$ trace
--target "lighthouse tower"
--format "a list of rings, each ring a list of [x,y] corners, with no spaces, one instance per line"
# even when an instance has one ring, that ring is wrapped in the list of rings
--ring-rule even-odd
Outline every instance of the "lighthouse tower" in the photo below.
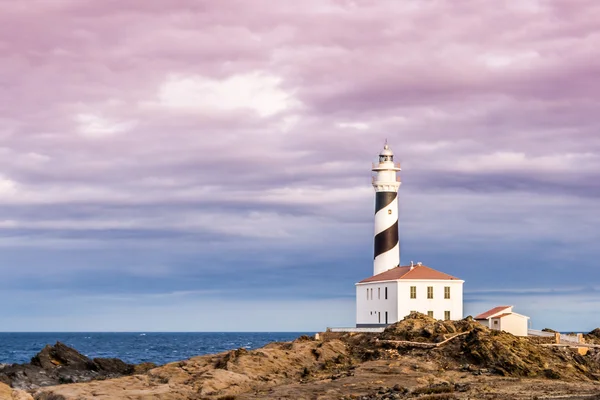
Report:
[[[356,328],[381,328],[401,320],[406,316],[416,311],[437,319],[450,320],[462,319],[463,313],[463,280],[424,265],[420,262],[400,267],[400,256],[398,226],[398,204],[397,195],[401,180],[396,176],[401,169],[399,164],[394,163],[393,154],[386,141],[377,163],[372,166],[373,176],[372,183],[376,193],[375,205],[374,256],[374,268],[373,275],[356,283]]]
[[[379,156],[379,162],[372,165],[372,170],[375,174],[372,178],[372,184],[376,192],[375,211],[374,250],[374,276],[396,267],[400,265],[400,255],[398,229],[398,207],[397,194],[400,184],[400,179],[397,174],[401,169],[399,164],[394,163],[393,154],[386,141],[384,147]]]

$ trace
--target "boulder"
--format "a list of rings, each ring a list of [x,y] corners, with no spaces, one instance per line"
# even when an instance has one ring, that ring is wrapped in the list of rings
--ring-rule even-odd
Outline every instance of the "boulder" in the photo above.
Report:
[[[16,388],[29,390],[45,386],[51,386],[66,383],[86,382],[91,380],[113,378],[134,374],[135,366],[114,358],[97,358],[93,360],[64,344],[57,342],[53,347],[49,345],[32,358],[30,364],[16,364],[5,366],[0,370],[0,381]]]
[[[92,360],[70,347],[58,341],[54,346],[47,345],[43,350],[32,358],[30,363],[31,365],[40,367],[45,370],[51,370],[60,367],[67,367],[79,370],[96,370],[97,367]]]
[[[98,370],[105,373],[109,374],[126,375],[131,375],[134,371],[134,365],[128,364],[117,358],[93,358],[93,363]]]

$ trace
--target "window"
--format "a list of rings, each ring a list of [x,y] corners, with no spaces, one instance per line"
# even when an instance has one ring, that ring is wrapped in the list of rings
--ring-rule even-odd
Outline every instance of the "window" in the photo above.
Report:
[[[433,288],[432,286],[428,286],[427,289],[427,298],[429,299],[433,299]]]
[[[369,288],[367,288],[366,291],[367,296],[367,300],[369,300]]]
[[[412,299],[416,299],[417,295],[416,290],[416,286],[411,286],[410,289],[410,298]]]
[[[444,298],[446,299],[450,299],[450,287],[446,286],[445,288],[444,286]]]
[[[433,318],[433,311],[428,311],[427,314],[428,316]]]
[[[381,288],[378,288],[378,299],[380,299],[381,292]]]
[[[382,313],[378,312],[378,323],[381,323],[381,314]]]
[[[388,214],[391,215],[392,214],[392,210],[390,209],[388,209]]]
[[[446,320],[450,320],[450,311],[445,311],[444,314],[444,319]]]
[[[385,287],[385,298],[387,301],[388,297],[388,289],[389,288]]]
[[[373,298],[373,290],[371,287],[370,292],[371,301]]]

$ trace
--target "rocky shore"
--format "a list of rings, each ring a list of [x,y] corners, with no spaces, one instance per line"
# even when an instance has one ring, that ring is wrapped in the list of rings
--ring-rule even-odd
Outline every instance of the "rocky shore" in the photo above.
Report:
[[[70,353],[64,345],[48,347],[19,371],[14,365],[0,370],[0,379],[13,387],[0,386],[0,399],[62,400],[67,399],[214,399],[222,400],[263,399],[425,399],[574,399],[585,400],[600,399],[600,348],[590,347],[584,356],[577,348],[550,346],[502,332],[492,331],[469,319],[458,321],[440,321],[415,313],[380,333],[321,333],[318,339],[304,336],[288,343],[272,343],[260,349],[249,351],[242,349],[211,355],[201,356],[150,369],[128,365],[116,360],[106,361],[92,360]],[[588,341],[600,341],[599,329],[588,334]],[[41,380],[45,373],[51,380]],[[72,354],[68,358],[56,354]]]
[[[128,364],[117,358],[97,358],[91,359],[58,341],[54,346],[48,345],[32,358],[29,363],[19,364],[0,365],[0,383],[5,385],[3,389],[6,393],[6,386],[21,391],[21,397],[25,396],[25,390],[33,391],[35,389],[46,386],[52,386],[70,383],[77,383],[116,378],[145,372],[157,365],[149,363],[138,365]]]

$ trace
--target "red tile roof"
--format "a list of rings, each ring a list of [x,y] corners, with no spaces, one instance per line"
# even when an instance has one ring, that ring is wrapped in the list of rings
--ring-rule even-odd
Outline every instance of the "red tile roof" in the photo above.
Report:
[[[493,315],[497,314],[507,309],[513,307],[511,306],[499,306],[491,309],[483,313],[476,316],[475,319],[477,320],[482,319],[486,319]]]
[[[454,277],[423,265],[415,265],[414,267],[408,266],[399,266],[374,276],[362,280],[358,283],[364,283],[394,280],[402,279],[435,280],[459,280],[459,278]]]
[[[501,318],[508,316],[516,316],[525,318],[529,319],[531,318],[514,312],[508,312],[510,313],[505,313],[492,317],[492,319]]]
[[[493,317],[494,319],[497,318],[501,318],[506,316],[513,315],[513,313],[502,313],[504,314],[497,315]]]

